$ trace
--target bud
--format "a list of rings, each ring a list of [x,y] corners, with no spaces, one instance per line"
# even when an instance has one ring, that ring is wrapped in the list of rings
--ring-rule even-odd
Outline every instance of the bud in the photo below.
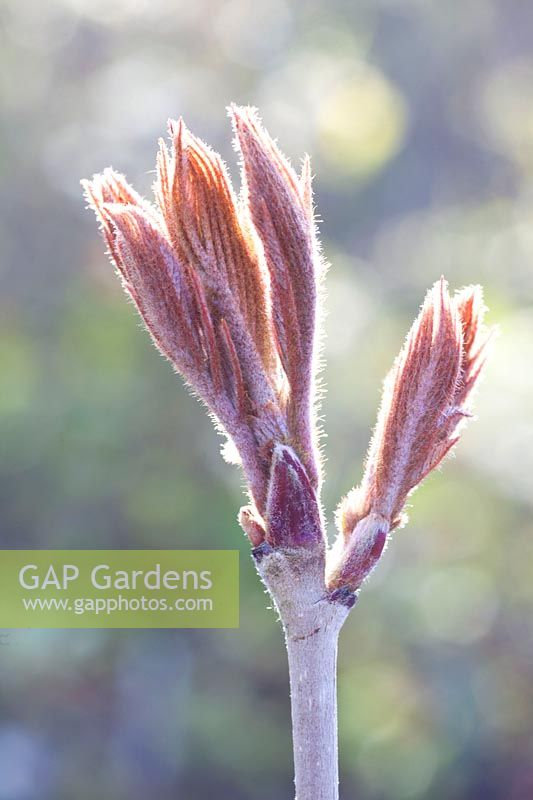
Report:
[[[251,110],[233,107],[231,111],[243,161],[243,193],[235,193],[222,158],[186,128],[183,120],[169,122],[170,147],[160,141],[154,189],[155,203],[148,203],[131,188],[123,176],[109,169],[83,183],[87,200],[97,215],[114,265],[156,345],[205,404],[230,444],[222,450],[236,454],[245,474],[255,514],[265,516],[272,455],[277,443],[290,441],[315,490],[318,485],[315,394],[317,305],[320,260],[313,215],[310,165],[306,159],[301,177],[297,176]]]
[[[263,522],[259,518],[253,507],[249,506],[245,506],[240,509],[238,518],[239,524],[248,537],[254,549],[258,547],[265,541],[265,530]]]
[[[433,469],[437,467],[458,441],[463,424],[469,418],[472,395],[484,366],[491,333],[483,325],[484,306],[480,287],[467,287],[451,299],[446,282],[442,278],[428,293],[421,310],[391,371],[385,380],[381,406],[367,458],[364,476],[360,486],[351,490],[339,506],[337,518],[340,534],[331,555],[329,570],[330,585],[337,588],[343,580],[350,586],[357,587],[379,558],[388,531],[398,526],[405,518],[403,509],[408,496]]]
[[[324,547],[324,537],[320,511],[315,491],[301,462],[290,447],[283,445],[277,445],[274,452],[268,493],[266,517],[266,541],[274,548],[282,547],[293,548],[301,547],[312,548],[318,545]]]

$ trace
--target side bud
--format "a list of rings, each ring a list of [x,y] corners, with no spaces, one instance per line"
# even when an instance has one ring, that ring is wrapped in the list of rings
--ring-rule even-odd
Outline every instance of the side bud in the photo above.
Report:
[[[253,507],[249,506],[244,506],[239,510],[238,520],[241,527],[249,539],[253,547],[256,548],[260,546],[265,539],[265,530],[262,521]]]
[[[305,469],[293,450],[289,446],[276,445],[273,456],[267,500],[266,519],[266,541],[274,548],[284,547],[289,548],[325,548],[325,541],[319,505],[315,491],[312,486]]]

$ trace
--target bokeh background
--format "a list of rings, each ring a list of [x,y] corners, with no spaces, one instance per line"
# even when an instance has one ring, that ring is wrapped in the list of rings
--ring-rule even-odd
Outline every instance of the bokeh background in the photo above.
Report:
[[[0,6],[1,199],[0,324],[0,545],[21,548],[241,547],[242,626],[237,631],[13,631],[0,636],[0,800],[205,800],[271,800],[291,797],[291,762],[286,667],[281,634],[254,574],[248,546],[234,521],[241,494],[239,472],[223,464],[210,423],[151,345],[120,289],[80,194],[79,180],[111,163],[149,194],[157,139],[170,116],[184,115],[190,127],[223,153],[238,181],[225,105],[232,100],[259,105],[267,125],[296,164],[306,150],[312,157],[325,251],[329,260],[325,417],[328,478],[324,497],[330,520],[339,496],[358,480],[379,396],[380,384],[429,285],[444,273],[454,288],[477,281],[485,286],[491,321],[502,329],[478,403],[479,421],[468,429],[459,452],[415,494],[409,527],[399,532],[343,633],[339,670],[342,797],[368,800],[523,800],[533,797],[533,308],[533,5],[525,0],[469,0],[458,4],[424,0],[310,0],[306,2],[228,0],[4,0]]]

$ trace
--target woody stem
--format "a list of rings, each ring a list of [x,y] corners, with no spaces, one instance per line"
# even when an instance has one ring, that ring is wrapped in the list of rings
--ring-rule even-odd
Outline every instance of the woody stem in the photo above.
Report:
[[[336,671],[338,630],[334,627],[310,630],[305,636],[291,635],[290,628],[285,630],[289,667],[296,800],[338,800],[338,757],[337,724]]]
[[[291,703],[296,800],[338,800],[338,762],[336,676],[337,646],[339,632],[349,612],[349,605],[333,601],[325,591],[323,575],[323,560],[319,554],[302,550],[277,549],[255,558],[257,568],[275,603],[283,625],[288,655]]]

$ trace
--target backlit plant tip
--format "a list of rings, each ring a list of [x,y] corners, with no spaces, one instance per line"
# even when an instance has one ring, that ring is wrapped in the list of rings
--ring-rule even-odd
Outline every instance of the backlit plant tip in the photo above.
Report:
[[[154,342],[205,406],[226,438],[225,458],[241,465],[250,498],[239,514],[239,522],[250,541],[256,566],[283,624],[289,662],[296,800],[338,800],[336,673],[337,637],[363,583],[382,557],[391,532],[404,521],[407,497],[458,443],[464,425],[472,417],[472,399],[486,361],[491,333],[484,325],[485,308],[480,286],[469,286],[451,295],[444,279],[437,281],[428,294],[384,384],[381,404],[361,483],[342,500],[337,513],[338,537],[329,550],[320,498],[322,475],[319,445],[317,375],[320,359],[324,266],[314,213],[310,160],[306,157],[299,175],[263,127],[255,109],[231,105],[229,112],[241,165],[241,189],[235,191],[221,157],[190,132],[181,119],[168,124],[169,143],[159,142],[153,203],[141,198],[120,174],[109,168],[83,183],[88,204],[96,213],[112,262]]]

